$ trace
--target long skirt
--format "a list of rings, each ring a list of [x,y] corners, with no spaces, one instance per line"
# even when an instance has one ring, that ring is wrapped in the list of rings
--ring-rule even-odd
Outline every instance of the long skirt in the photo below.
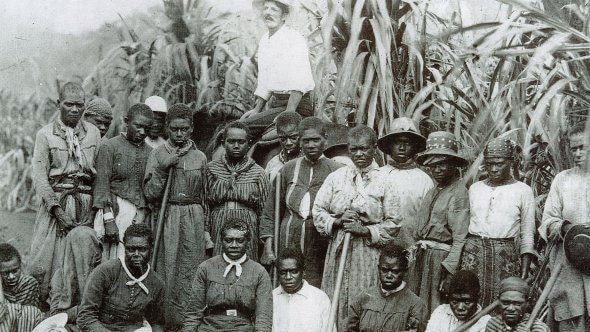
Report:
[[[377,269],[380,251],[378,248],[367,246],[365,239],[352,237],[351,239],[346,261],[338,303],[337,325],[338,331],[344,331],[346,327],[346,319],[349,315],[350,308],[350,304],[359,293],[368,288],[377,285],[378,281],[378,276]],[[322,285],[322,290],[333,300],[336,279],[338,272],[340,258],[342,253],[344,236],[345,232],[338,230],[329,245],[325,261]]]
[[[441,273],[443,268],[441,264],[448,255],[448,251],[439,249],[427,248],[428,249],[419,248],[416,254],[416,259],[414,263],[410,265],[409,273],[407,278],[410,289],[424,301],[426,305],[425,310],[430,315],[439,305],[443,303],[443,299],[438,291],[441,279]]]
[[[476,273],[480,282],[481,291],[480,304],[485,307],[495,301],[498,296],[498,286],[501,280],[513,276],[518,276],[520,268],[519,252],[514,238],[504,239],[487,239],[470,235],[467,239],[463,252],[461,262],[461,270],[470,270]]]
[[[103,242],[102,263],[112,259],[124,258],[124,250],[123,239],[124,233],[132,223],[137,211],[136,206],[132,203],[115,195],[119,209],[118,213],[115,217],[115,222],[119,231],[119,242],[118,244]],[[101,240],[104,235],[104,231],[103,216],[99,213],[97,213],[94,223],[94,228],[98,235]]]
[[[165,292],[165,300],[166,322],[171,331],[183,323],[183,312],[191,290],[191,282],[194,278],[199,264],[206,259],[206,249],[204,220],[205,216],[203,207],[199,204],[183,205],[176,205],[172,204],[168,206],[164,220],[164,225],[156,262],[156,270],[164,279],[166,287]]]
[[[234,218],[241,219],[247,223],[250,231],[250,242],[247,251],[247,257],[257,262],[258,262],[259,252],[259,225],[258,216],[254,210],[244,207],[234,209],[228,208],[224,205],[222,205],[213,209],[210,214],[211,230],[214,245],[213,256],[220,255],[223,253],[222,247],[221,232],[223,226],[227,220]]]
[[[95,266],[100,255],[100,248],[95,232],[89,227],[92,223],[92,214],[91,207],[92,195],[79,193],[78,194],[62,197],[60,204],[67,215],[74,219],[78,226],[73,229],[64,237],[58,236],[55,218],[47,212],[47,208],[43,203],[39,208],[36,218],[27,268],[28,274],[43,276],[40,288],[41,298],[44,302],[49,296],[49,286],[52,282],[52,278],[62,278],[58,283],[63,285],[63,289],[51,291],[59,298],[54,301],[63,309],[76,305],[76,294],[82,294],[87,277]],[[75,214],[78,209],[78,216]]]

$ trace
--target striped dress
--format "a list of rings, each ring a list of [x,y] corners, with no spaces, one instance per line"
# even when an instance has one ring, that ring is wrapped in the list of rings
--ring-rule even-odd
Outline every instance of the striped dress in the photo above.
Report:
[[[236,165],[230,165],[223,156],[220,160],[216,160],[209,163],[205,172],[206,190],[206,198],[210,213],[210,232],[214,242],[214,255],[222,255],[221,236],[221,230],[227,219],[238,218],[248,223],[251,232],[250,243],[247,254],[253,260],[258,261],[259,223],[264,203],[268,196],[269,190],[269,182],[268,177],[263,168],[256,164],[251,158],[247,157],[241,162]]]
[[[0,332],[29,332],[43,320],[43,313],[38,308],[27,305],[22,305],[14,303],[10,303],[5,300],[0,303]]]
[[[14,287],[8,288],[4,285],[4,294],[5,298],[8,302],[15,303],[23,305],[30,305],[35,307],[39,307],[39,285],[36,279],[31,276],[22,274],[20,277],[18,283]]]

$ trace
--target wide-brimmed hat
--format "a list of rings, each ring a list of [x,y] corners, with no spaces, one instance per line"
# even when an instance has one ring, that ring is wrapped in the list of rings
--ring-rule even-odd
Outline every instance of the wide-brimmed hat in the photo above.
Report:
[[[342,151],[342,149],[347,149],[348,141],[348,135],[349,127],[342,125],[331,124],[327,124],[325,128],[327,137],[326,143],[326,147],[324,151],[324,155],[329,158],[332,158],[338,155],[343,155],[338,151]]]
[[[252,3],[252,7],[256,10],[261,11],[264,7],[264,2],[269,1],[273,1],[284,5],[290,8],[291,9],[293,5],[294,5],[293,0],[253,0]]]
[[[442,156],[450,158],[457,164],[455,165],[462,167],[467,165],[468,161],[459,154],[459,145],[453,134],[445,131],[438,131],[430,134],[427,139],[426,144],[426,150],[416,156],[416,161],[422,165],[430,159],[429,157],[438,156]]]
[[[586,225],[575,225],[567,232],[564,238],[563,245],[566,258],[574,268],[587,275],[590,275],[590,251],[587,250],[590,248],[590,226]]]
[[[65,313],[61,313],[54,315],[47,318],[37,325],[31,332],[44,332],[52,330],[57,331],[62,331],[67,332],[68,330],[64,328],[67,323],[68,319],[68,315]]]
[[[415,123],[411,118],[401,117],[393,120],[392,125],[390,132],[382,137],[378,141],[378,146],[380,150],[387,154],[390,154],[393,143],[395,136],[400,135],[405,135],[411,138],[416,144],[419,152],[424,150],[426,142],[426,138],[419,133],[418,127]]]
[[[168,110],[166,102],[162,97],[156,96],[150,96],[145,100],[145,104],[150,107],[150,109],[154,112],[168,113]]]

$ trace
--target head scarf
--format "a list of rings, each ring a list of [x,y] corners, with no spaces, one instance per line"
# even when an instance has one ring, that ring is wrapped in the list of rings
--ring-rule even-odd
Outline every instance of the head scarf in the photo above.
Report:
[[[525,295],[528,294],[529,287],[526,281],[520,278],[516,277],[510,277],[505,279],[503,279],[500,283],[499,288],[499,294],[501,294],[508,291],[516,291],[521,293]]]
[[[86,108],[85,115],[98,115],[107,118],[112,118],[113,116],[112,110],[111,106],[108,101],[102,98],[98,97],[92,100],[87,104]]]
[[[496,157],[501,158],[507,158],[514,159],[515,155],[515,144],[511,140],[502,138],[497,138],[490,141],[487,145],[484,152],[484,157],[492,158]]]

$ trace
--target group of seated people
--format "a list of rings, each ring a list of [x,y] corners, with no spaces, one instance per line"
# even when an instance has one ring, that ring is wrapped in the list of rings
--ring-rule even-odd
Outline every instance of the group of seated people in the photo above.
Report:
[[[321,290],[305,282],[305,260],[300,250],[293,248],[282,250],[277,260],[279,286],[273,290],[270,276],[262,265],[250,259],[246,253],[251,235],[246,223],[239,219],[231,219],[224,226],[222,232],[222,254],[212,257],[199,265],[190,290],[190,299],[183,314],[185,319],[180,332],[199,331],[336,331],[335,326],[327,326],[331,303],[329,297]],[[66,325],[66,320],[50,317],[33,331],[87,331],[97,332],[120,331],[164,331],[164,281],[149,265],[154,239],[151,231],[145,224],[133,224],[126,230],[123,241],[125,249],[124,258],[113,259],[103,263],[93,270],[87,282],[77,319],[77,325]],[[440,305],[429,318],[423,301],[406,286],[405,278],[409,263],[408,251],[396,244],[390,243],[381,250],[377,267],[379,281],[376,287],[360,290],[350,306],[352,314],[346,319],[345,331],[409,331],[452,332],[473,318],[483,309],[478,303],[480,295],[480,283],[475,273],[465,270],[458,271],[451,279],[448,293],[449,303]],[[10,244],[0,244],[0,269],[2,286],[0,290],[0,332],[31,331],[44,318],[38,308],[38,285],[36,279],[20,272],[21,260],[19,253]],[[477,318],[466,331],[522,331],[529,319],[528,283],[517,277],[508,277],[499,284],[499,307],[495,316],[485,315]],[[536,319],[530,331],[537,332],[549,331],[546,325]]]

